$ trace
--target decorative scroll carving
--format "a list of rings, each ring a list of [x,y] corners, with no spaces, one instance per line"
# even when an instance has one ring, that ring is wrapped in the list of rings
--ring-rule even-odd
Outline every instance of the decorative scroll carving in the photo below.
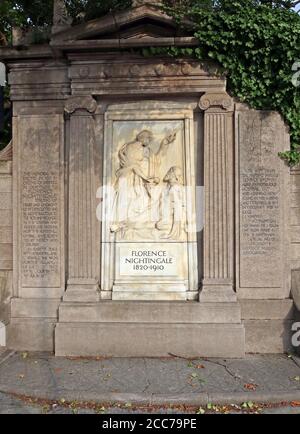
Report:
[[[96,111],[97,107],[97,102],[91,96],[87,96],[85,97],[72,97],[68,99],[65,105],[65,110],[68,114],[72,114],[73,113],[77,110],[85,110],[89,112],[89,113],[93,113]]]
[[[232,99],[228,94],[224,92],[225,93],[207,93],[205,94],[200,98],[199,105],[200,108],[205,111],[209,109],[217,109],[221,108],[226,111],[230,112],[234,110],[234,104]]]
[[[0,152],[0,161],[11,161],[13,158],[13,146],[12,141],[1,151]]]

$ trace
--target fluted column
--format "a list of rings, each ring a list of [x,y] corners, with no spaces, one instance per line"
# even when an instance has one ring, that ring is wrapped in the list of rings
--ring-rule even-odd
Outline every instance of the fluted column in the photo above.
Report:
[[[204,166],[205,210],[204,233],[204,272],[203,287],[200,297],[200,302],[229,302],[236,301],[236,295],[234,288],[233,257],[234,253],[233,226],[234,220],[233,197],[233,101],[226,93],[219,94],[205,94],[200,101],[200,108],[205,111],[204,118]]]
[[[70,301],[97,301],[99,297],[99,282],[97,278],[97,235],[96,202],[95,170],[94,163],[95,129],[93,114],[97,107],[96,101],[90,98],[71,98],[66,105],[66,111],[70,114],[69,147],[69,208],[68,253],[68,285],[65,300]]]

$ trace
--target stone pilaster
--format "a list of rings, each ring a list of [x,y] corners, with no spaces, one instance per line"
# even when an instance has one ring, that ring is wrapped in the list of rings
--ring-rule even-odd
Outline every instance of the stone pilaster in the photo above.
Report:
[[[233,209],[233,141],[232,127],[234,106],[231,98],[225,93],[211,94],[207,93],[200,100],[200,108],[205,111],[204,118],[204,142],[205,210],[204,233],[204,272],[203,287],[200,297],[200,302],[236,302],[236,293],[234,292],[233,263],[234,252],[233,231],[234,214]]]
[[[65,110],[70,116],[70,125],[69,135],[70,139],[69,150],[69,233],[68,238],[69,242],[68,265],[68,283],[65,301],[97,301],[99,297],[99,280],[97,276],[97,239],[96,200],[95,170],[94,159],[95,137],[95,129],[93,115],[97,107],[96,101],[91,97],[83,98],[69,98]]]

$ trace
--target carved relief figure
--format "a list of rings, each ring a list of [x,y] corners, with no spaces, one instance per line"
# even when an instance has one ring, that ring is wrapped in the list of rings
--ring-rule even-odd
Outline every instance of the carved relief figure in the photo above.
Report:
[[[183,175],[180,167],[172,167],[165,176],[164,180],[165,186],[161,194],[160,207],[160,214],[161,220],[156,224],[156,228],[161,232],[161,238],[176,240],[180,240],[186,233],[186,211]]]
[[[122,146],[118,153],[119,164],[120,166],[116,173],[116,182],[115,187],[116,193],[113,208],[113,216],[114,221],[111,227],[111,231],[119,234],[122,239],[130,239],[138,233],[141,238],[150,238],[154,236],[148,231],[153,231],[157,219],[153,218],[153,211],[159,199],[155,188],[160,184],[161,180],[158,176],[161,159],[166,153],[170,144],[176,140],[177,133],[172,133],[162,140],[159,149],[155,152],[151,146],[154,137],[151,131],[147,130],[143,130],[136,138],[133,142],[127,143]]]

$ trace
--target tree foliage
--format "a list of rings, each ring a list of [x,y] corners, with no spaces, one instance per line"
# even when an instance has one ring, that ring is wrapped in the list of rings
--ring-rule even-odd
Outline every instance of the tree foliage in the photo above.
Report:
[[[200,60],[213,59],[227,72],[229,91],[241,100],[258,109],[278,110],[290,127],[292,142],[291,151],[283,154],[290,164],[297,164],[300,160],[300,88],[292,84],[293,64],[300,60],[300,16],[292,10],[300,1],[285,0],[164,0],[166,10],[175,17],[179,26],[186,17],[194,23],[194,32],[199,41],[199,47],[182,50],[177,48],[144,50],[145,55],[166,54],[177,56],[188,55]],[[9,41],[9,31],[12,25],[35,26],[51,25],[52,17],[53,0],[2,0],[0,6],[0,32],[4,33]],[[131,5],[131,0],[66,0],[67,7],[75,22],[91,19],[111,11],[127,8]]]

